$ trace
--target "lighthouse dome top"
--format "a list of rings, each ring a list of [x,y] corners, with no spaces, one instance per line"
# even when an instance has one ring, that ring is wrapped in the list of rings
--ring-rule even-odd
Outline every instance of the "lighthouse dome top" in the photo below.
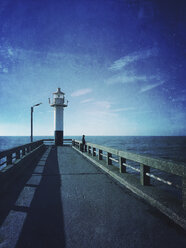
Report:
[[[58,88],[56,92],[52,93],[55,95],[64,95],[66,94],[62,92],[60,88]]]

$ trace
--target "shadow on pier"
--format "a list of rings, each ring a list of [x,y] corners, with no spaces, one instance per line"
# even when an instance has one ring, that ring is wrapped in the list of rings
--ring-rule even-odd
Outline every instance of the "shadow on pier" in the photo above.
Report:
[[[61,184],[61,180],[59,172],[59,168],[57,156],[57,152],[56,148],[53,148],[50,153],[42,174],[41,173],[42,177],[39,185],[36,190],[35,194],[29,209],[27,215],[20,237],[16,246],[16,248],[29,247],[33,247],[37,248],[46,247],[65,247],[64,221],[63,214],[63,210],[61,198],[61,190],[60,192]],[[40,173],[36,173],[35,177],[39,176]],[[41,169],[44,165],[40,165]]]
[[[57,149],[53,147],[45,163],[42,159],[33,164],[24,175],[23,177],[19,178],[18,183],[12,192],[7,192],[9,195],[3,205],[6,210],[4,210],[4,215],[1,215],[1,224],[10,211],[13,211],[17,217],[12,217],[19,222],[22,227],[18,236],[17,235],[17,240],[10,241],[7,247],[26,248],[32,247],[36,248],[57,247],[65,247],[64,221],[63,214],[63,210],[61,198],[61,181],[57,156]],[[25,216],[24,220],[19,217],[22,212]],[[1,237],[0,248],[3,243],[3,237]]]

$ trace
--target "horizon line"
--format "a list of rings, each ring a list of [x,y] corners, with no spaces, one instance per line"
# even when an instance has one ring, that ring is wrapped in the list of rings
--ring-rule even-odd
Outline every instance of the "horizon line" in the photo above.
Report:
[[[182,135],[86,135],[84,136],[99,137],[97,136],[102,137],[131,137],[135,136],[142,137],[144,136],[149,137],[185,137],[186,135],[186,134]],[[30,137],[30,134],[29,136],[25,135],[0,135],[0,137]],[[33,138],[36,137],[55,137],[52,135],[37,135],[33,136]],[[79,135],[64,135],[64,137],[69,136],[67,137],[71,136],[69,137],[78,136],[82,136],[83,134]]]

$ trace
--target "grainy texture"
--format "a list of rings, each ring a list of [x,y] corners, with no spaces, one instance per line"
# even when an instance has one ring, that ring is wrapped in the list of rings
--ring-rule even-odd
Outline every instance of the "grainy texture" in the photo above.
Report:
[[[70,247],[82,248],[91,247],[115,248],[119,247],[134,248],[148,247],[156,248],[167,247],[172,248],[174,247],[185,248],[186,242],[185,233],[158,212],[137,198],[125,188],[122,188],[110,178],[80,154],[70,147],[53,147],[51,151],[49,149],[36,164],[20,178],[14,188],[1,198],[0,213],[0,222],[2,226],[0,240],[0,247],[13,248],[44,248],[53,247],[57,248]]]

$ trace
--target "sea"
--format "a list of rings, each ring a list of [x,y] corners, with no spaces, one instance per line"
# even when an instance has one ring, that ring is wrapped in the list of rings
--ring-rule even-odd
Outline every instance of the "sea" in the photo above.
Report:
[[[167,160],[186,165],[186,136],[86,136],[85,138],[86,142],[88,142],[114,148],[120,150],[126,151],[143,155],[155,158],[165,159]],[[157,185],[168,192],[169,190],[177,196],[181,200],[181,178],[163,172],[155,169],[151,169],[151,173],[168,181],[172,182],[180,188],[167,186],[167,185],[159,181],[152,179],[150,180],[153,184]],[[30,143],[30,136],[0,136],[0,152],[8,149],[28,143]],[[35,136],[34,141],[42,139],[54,139],[50,136]],[[68,139],[72,139],[81,140],[82,136],[65,136],[64,138]],[[139,173],[129,168],[127,169],[129,173],[132,173],[139,177]],[[138,165],[133,162],[129,161],[129,164],[139,169],[139,163]]]
[[[171,160],[177,162],[181,162],[186,163],[186,136],[85,136],[86,142],[98,144],[109,147],[134,153],[141,154],[157,158],[161,158]],[[17,146],[25,144],[30,142],[30,136],[0,136],[0,151],[6,150]],[[52,136],[35,136],[34,141],[42,139],[52,139]],[[63,138],[81,140],[82,136],[66,136]]]

